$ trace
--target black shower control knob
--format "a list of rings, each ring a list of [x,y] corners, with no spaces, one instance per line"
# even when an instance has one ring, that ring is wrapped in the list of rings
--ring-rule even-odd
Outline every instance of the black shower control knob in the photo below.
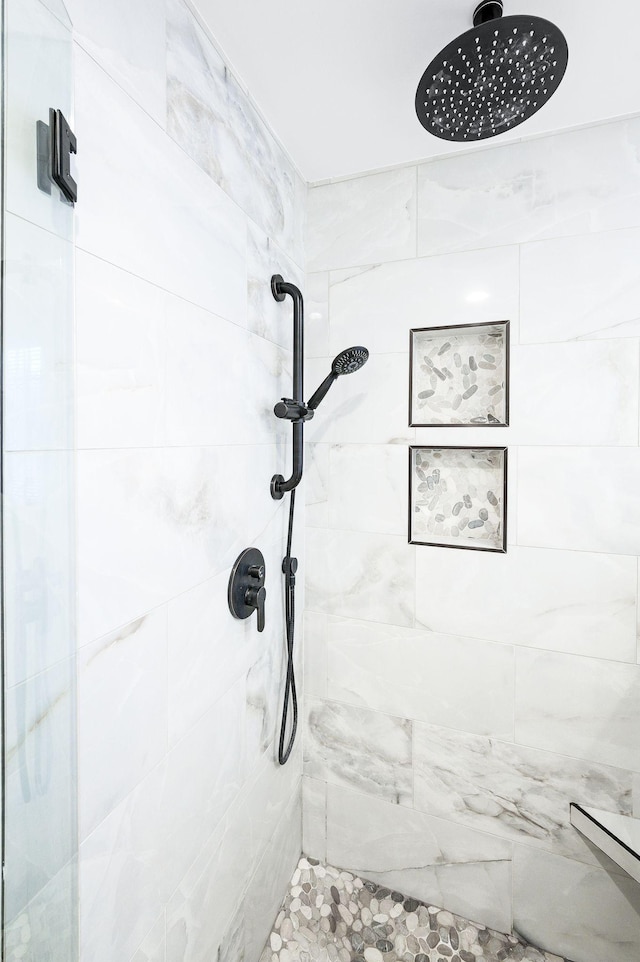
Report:
[[[244,600],[247,607],[257,609],[257,630],[260,632],[264,631],[265,625],[265,612],[266,590],[263,585],[257,588],[250,587],[246,590]]]
[[[257,565],[252,565],[248,568],[248,572],[251,577],[258,580],[263,583],[265,575],[265,566],[261,564]]]

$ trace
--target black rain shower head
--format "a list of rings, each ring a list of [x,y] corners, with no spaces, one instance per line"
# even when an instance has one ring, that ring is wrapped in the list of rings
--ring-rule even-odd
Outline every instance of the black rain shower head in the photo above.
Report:
[[[354,346],[343,351],[333,359],[330,373],[314,393],[307,404],[308,409],[315,410],[326,395],[330,387],[339,376],[356,372],[365,364],[369,357],[369,350],[362,346]]]
[[[482,0],[474,12],[473,21],[474,27],[454,40],[435,57],[425,71],[418,85],[415,102],[418,119],[428,132],[444,140],[473,142],[495,136],[517,126],[538,111],[554,93],[564,76],[568,59],[567,41],[558,27],[543,18],[521,15],[502,17],[503,0]]]

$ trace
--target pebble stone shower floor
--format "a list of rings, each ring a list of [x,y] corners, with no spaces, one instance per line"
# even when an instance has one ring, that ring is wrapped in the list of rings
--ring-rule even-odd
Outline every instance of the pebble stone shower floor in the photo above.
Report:
[[[516,937],[503,934],[402,894],[310,858],[302,857],[292,878],[291,884],[259,962],[373,962],[515,962],[570,962],[560,957],[540,950],[523,942]]]

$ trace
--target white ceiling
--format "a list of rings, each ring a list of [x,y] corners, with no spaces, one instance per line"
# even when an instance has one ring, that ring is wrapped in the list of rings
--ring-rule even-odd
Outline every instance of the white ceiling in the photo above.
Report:
[[[431,136],[419,124],[413,107],[417,83],[433,56],[453,38],[471,27],[474,0],[265,0],[192,0],[234,70],[306,179],[311,182],[414,161],[452,152],[455,146]],[[505,14],[532,14],[550,19],[562,29],[569,44],[569,64],[563,82],[551,100],[530,120],[490,142],[494,144],[640,111],[640,2],[632,0],[538,0],[505,0]],[[479,149],[465,145],[457,149]]]

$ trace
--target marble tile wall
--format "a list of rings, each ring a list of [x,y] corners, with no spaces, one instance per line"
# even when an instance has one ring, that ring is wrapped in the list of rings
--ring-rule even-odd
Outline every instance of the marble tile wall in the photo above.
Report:
[[[271,500],[268,480],[290,463],[289,431],[272,416],[273,402],[291,389],[291,305],[274,303],[268,282],[275,271],[304,283],[303,238],[306,187],[186,4],[179,0],[102,3],[97,0],[69,0],[75,31],[76,124],[80,199],[77,207],[78,677],[81,962],[203,962],[212,958],[257,960],[301,848],[301,744],[284,769],[276,765],[274,748],[282,678],[283,612],[280,569],[288,504]],[[267,567],[267,626],[259,635],[254,622],[233,620],[226,605],[230,568],[241,549],[254,544],[264,551]],[[302,503],[294,550],[304,555]]]
[[[640,806],[640,671],[638,623],[640,520],[638,261],[640,254],[640,119],[636,118],[311,188],[307,228],[310,359],[307,378],[320,381],[334,354],[349,344],[365,344],[372,354],[363,371],[336,384],[310,428],[307,495],[306,719],[303,792],[305,853],[527,939],[575,962],[631,962],[640,956],[640,902],[631,882],[568,825],[571,799],[629,814]],[[508,552],[503,556],[407,544],[407,448],[408,444],[509,445]],[[508,428],[408,428],[409,328],[506,320],[512,321],[511,418]]]

